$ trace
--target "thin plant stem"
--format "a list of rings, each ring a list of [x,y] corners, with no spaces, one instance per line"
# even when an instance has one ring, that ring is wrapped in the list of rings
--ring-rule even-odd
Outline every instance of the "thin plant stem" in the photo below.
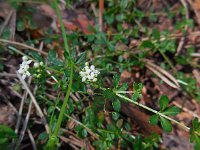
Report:
[[[62,106],[61,109],[58,119],[55,129],[53,134],[56,136],[58,135],[58,132],[60,128],[63,118],[67,104],[67,102],[68,102],[71,90],[73,77],[73,65],[71,65],[70,72],[70,79],[68,87],[64,101]]]
[[[63,106],[62,104],[61,110],[59,115],[58,120],[56,124],[55,130],[54,130],[53,134],[54,138],[56,136],[57,138],[59,130],[63,119],[64,113],[67,105],[67,101],[68,102],[71,90],[73,78],[73,74],[74,64],[71,59],[71,58],[68,58],[71,60],[69,60],[70,72],[70,79],[68,87],[65,98],[64,99]],[[56,13],[58,17],[60,24],[62,35],[64,40],[64,44],[65,50],[69,55],[69,57],[70,57],[70,51],[69,49],[68,42],[65,30],[64,25],[62,21],[62,17],[60,9],[59,10],[57,0],[54,0],[53,3],[53,5],[56,11]]]
[[[176,69],[171,62],[167,56],[158,48],[158,50],[165,60],[170,66],[173,70],[176,74],[177,72],[177,70]]]
[[[156,114],[157,114],[162,117],[173,122],[178,125],[182,128],[188,132],[189,132],[190,128],[179,122],[161,113],[151,108],[137,102],[132,100],[125,96],[120,94],[116,93],[117,96],[129,102],[134,104],[147,110]]]
[[[66,51],[69,55],[70,57],[70,49],[69,49],[67,37],[64,25],[62,21],[62,17],[60,9],[59,10],[57,0],[54,0],[54,5],[56,12],[60,25],[62,33],[62,35],[64,42],[65,49]]]

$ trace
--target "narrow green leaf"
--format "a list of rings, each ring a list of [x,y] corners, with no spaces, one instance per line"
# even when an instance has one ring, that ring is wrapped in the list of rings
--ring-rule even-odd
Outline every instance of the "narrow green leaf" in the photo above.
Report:
[[[117,120],[119,118],[120,114],[116,112],[113,112],[112,115],[113,120]]]
[[[122,91],[126,91],[128,88],[128,83],[123,83],[122,86],[117,90]]]
[[[166,108],[169,103],[169,100],[167,96],[166,95],[162,95],[160,98],[159,103],[161,111],[162,111]]]
[[[134,101],[136,101],[142,96],[140,92],[135,92],[134,94],[133,92],[131,99]]]
[[[103,91],[103,95],[105,98],[112,99],[115,97],[115,93],[110,89],[105,89],[107,90]]]
[[[163,114],[170,116],[174,116],[181,112],[182,111],[178,108],[174,106],[173,106],[169,108],[164,111]]]
[[[158,121],[159,115],[152,115],[149,119],[150,124],[154,125],[158,124]]]
[[[76,64],[80,64],[81,63],[85,60],[86,56],[86,52],[82,52],[77,59]]]
[[[54,50],[50,50],[48,54],[48,59],[49,63],[53,64],[57,66],[62,66],[65,64],[57,58],[56,51]]]
[[[113,83],[115,88],[119,88],[118,87],[120,80],[120,76],[116,73],[115,75],[114,73],[113,79]]]
[[[169,132],[173,131],[172,130],[172,126],[170,121],[162,117],[160,117],[161,125],[164,130],[164,131]]]
[[[15,132],[14,133],[13,129],[8,126],[4,125],[0,125],[0,134],[4,136],[6,138],[16,138],[17,136]]]
[[[198,119],[196,117],[192,122],[192,127],[190,129],[190,141],[194,143],[195,144],[194,148],[195,150],[199,150],[200,148],[200,123]]]
[[[151,41],[147,40],[145,41],[143,41],[140,46],[142,48],[154,48],[155,46]]]
[[[152,30],[152,35],[155,39],[159,40],[160,38],[160,34],[159,30],[155,29]]]
[[[33,58],[39,62],[42,62],[43,61],[43,57],[42,59],[41,55],[38,54],[38,52],[32,51],[28,52],[31,54]]]
[[[118,112],[120,111],[121,107],[121,103],[119,99],[114,99],[112,102],[113,109]]]

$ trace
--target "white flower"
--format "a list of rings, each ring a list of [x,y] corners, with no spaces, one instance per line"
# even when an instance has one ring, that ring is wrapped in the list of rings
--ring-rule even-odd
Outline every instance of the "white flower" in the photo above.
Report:
[[[33,60],[28,60],[28,57],[27,56],[23,56],[22,59],[23,61],[21,65],[20,63],[20,69],[19,67],[18,73],[21,74],[23,79],[27,78],[26,77],[26,76],[30,76],[30,72],[28,71],[29,67],[29,65],[32,61]]]
[[[96,82],[97,81],[97,77],[100,72],[97,70],[96,70],[94,65],[91,65],[89,68],[89,63],[87,62],[86,61],[85,66],[80,72],[81,73],[79,73],[82,78],[82,82]]]
[[[41,67],[42,66],[45,64],[42,62],[39,63]]]
[[[91,65],[90,69],[93,70],[95,70],[95,66],[93,65]]]
[[[23,61],[27,61],[28,59],[28,57],[27,56],[23,56],[22,59]]]
[[[40,63],[36,62],[34,64],[35,69],[36,67],[37,69],[40,65]]]

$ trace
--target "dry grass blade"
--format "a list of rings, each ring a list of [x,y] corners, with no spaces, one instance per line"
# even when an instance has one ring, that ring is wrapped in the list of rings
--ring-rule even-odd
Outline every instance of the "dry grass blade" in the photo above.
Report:
[[[17,71],[17,74],[17,75],[21,82],[24,87],[27,91],[30,96],[30,97],[32,100],[40,116],[43,120],[44,125],[47,133],[49,133],[49,127],[47,123],[46,119],[42,111],[35,98],[29,88],[26,83],[22,78],[21,75],[20,76]]]
[[[60,136],[60,139],[66,143],[70,143],[77,146],[81,148],[84,147],[85,147],[84,141],[83,143],[81,140],[79,140],[72,136],[69,137],[71,138],[67,138],[63,136]]]
[[[152,68],[157,70],[159,72],[164,75],[169,79],[174,82],[178,89],[179,87],[180,89],[180,86],[177,80],[169,73],[160,67],[156,65],[149,61],[150,60],[145,59],[146,63],[147,61],[147,65],[148,65]]]
[[[46,56],[47,56],[47,53],[39,50],[40,49],[37,49],[28,45],[13,41],[6,40],[2,39],[0,39],[0,42],[3,43],[11,44],[19,46],[32,50],[40,53]]]
[[[25,100],[27,99],[28,92],[26,91],[25,91],[21,100],[20,107],[19,109],[17,121],[15,129],[15,133],[18,134],[18,131],[20,126],[22,115],[23,108]],[[29,86],[31,82],[31,77],[28,82]]]
[[[200,57],[200,53],[191,53],[191,56],[194,57]]]
[[[37,147],[33,136],[29,128],[27,128],[27,130],[32,146],[33,150],[37,150]],[[14,111],[19,118],[19,113],[15,107],[14,105],[13,107],[13,104],[7,100],[5,100],[5,104],[6,102]],[[22,117],[22,121],[24,124],[24,120]]]
[[[7,25],[13,13],[13,10],[11,10],[7,16],[6,19],[0,29],[0,37],[2,35],[3,31]]]
[[[179,55],[179,54],[181,51],[185,42],[185,38],[186,39],[184,36],[182,37],[181,38],[177,48],[176,55],[176,56]],[[185,0],[180,0],[186,11],[186,15],[185,18],[188,19],[189,19],[189,11],[187,3]],[[188,25],[186,24],[184,28],[187,32],[188,29]]]
[[[19,147],[24,137],[25,131],[26,131],[29,119],[32,107],[32,100],[29,105],[28,111],[23,125],[22,130],[21,130],[19,139],[16,145],[15,150],[17,150]]]
[[[103,31],[103,18],[104,4],[104,0],[99,0],[99,23],[100,31]]]
[[[165,82],[165,83],[174,88],[179,89],[179,85],[178,87],[177,85],[173,83],[167,78],[157,70],[148,64],[145,65],[145,66],[154,73]]]

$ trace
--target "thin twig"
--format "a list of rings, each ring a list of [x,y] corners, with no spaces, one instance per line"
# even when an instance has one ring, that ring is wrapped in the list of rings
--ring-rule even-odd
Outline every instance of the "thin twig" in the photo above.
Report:
[[[24,103],[27,98],[28,93],[29,92],[25,91],[21,100],[20,106],[18,114],[19,114],[18,117],[15,129],[15,133],[18,134],[18,131],[20,126],[22,114]],[[29,86],[31,82],[31,77],[28,81]]]
[[[183,35],[183,37],[181,37],[176,53],[176,56],[178,56],[182,49],[185,42],[185,38],[186,39]],[[189,19],[189,11],[187,3],[185,0],[180,0],[182,4],[186,10],[186,14],[185,18],[188,19]],[[188,27],[187,23],[184,28],[187,32]]]
[[[27,128],[27,131],[32,145],[33,149],[33,150],[37,150],[37,147],[35,141],[31,132],[29,128]],[[15,107],[14,105],[13,107],[13,104],[7,100],[4,101],[13,109],[13,111],[17,114],[15,115],[19,116],[19,113]],[[24,119],[22,117],[21,121],[22,119],[22,123],[24,123]]]
[[[6,19],[0,29],[0,37],[2,34],[4,29],[7,25],[13,13],[13,10],[11,10],[7,16]]]
[[[99,19],[99,28],[102,33],[103,30],[103,18],[104,4],[104,0],[99,0],[99,17],[98,15]]]
[[[1,44],[2,43],[6,43],[15,45],[20,46],[25,48],[30,49],[34,51],[38,52],[46,56],[47,56],[47,53],[39,50],[35,48],[25,44],[13,41],[6,40],[4,39],[0,39]]]
[[[49,133],[49,127],[47,123],[46,119],[42,111],[35,98],[29,88],[26,83],[22,78],[20,74],[19,75],[17,71],[17,75],[24,87],[27,91],[30,96],[30,97],[32,100],[39,114],[43,121],[43,123],[45,127],[47,133]]]
[[[29,119],[32,107],[32,101],[30,101],[28,111],[24,122],[23,125],[20,135],[19,139],[16,145],[15,150],[17,150],[19,147],[24,137],[25,131],[26,131]]]
[[[13,77],[14,78],[18,76],[15,74],[14,74],[3,72],[4,73],[0,73],[0,76],[5,77]]]
[[[200,121],[200,116],[199,116],[192,111],[187,109],[188,108],[183,107],[179,104],[177,102],[173,101],[172,103],[177,107],[190,114],[194,117],[198,118]]]
[[[134,101],[123,95],[119,94],[116,93],[117,96],[127,101],[136,105],[149,111],[155,113],[153,114],[157,114],[162,117],[168,120],[173,122],[174,123],[178,125],[183,129],[188,132],[189,132],[190,128],[183,124],[177,121],[176,120],[169,117],[161,113],[160,112],[153,109],[149,107],[137,102],[138,101]]]

